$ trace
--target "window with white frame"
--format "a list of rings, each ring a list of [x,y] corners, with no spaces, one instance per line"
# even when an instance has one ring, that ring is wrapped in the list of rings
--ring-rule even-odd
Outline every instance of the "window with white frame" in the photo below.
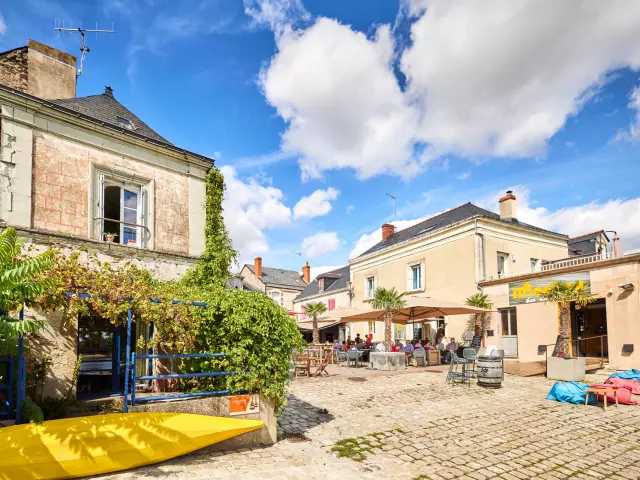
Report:
[[[539,272],[540,270],[540,261],[539,259],[531,258],[530,261],[530,272]]]
[[[96,169],[94,177],[92,209],[91,214],[93,218],[93,238],[125,245],[147,248],[152,248],[153,232],[153,181],[148,181],[123,174],[102,172]]]
[[[509,257],[507,253],[500,253],[500,251],[497,255],[497,269],[498,277],[501,278],[507,275],[508,273],[508,257]]]
[[[409,266],[409,283],[408,290],[411,291],[421,290],[423,288],[422,283],[422,266],[423,265],[419,264]]]
[[[365,278],[365,299],[371,299],[375,297],[376,284],[374,275],[370,277]]]
[[[271,291],[269,295],[277,304],[280,304],[281,302],[281,293],[277,291]]]

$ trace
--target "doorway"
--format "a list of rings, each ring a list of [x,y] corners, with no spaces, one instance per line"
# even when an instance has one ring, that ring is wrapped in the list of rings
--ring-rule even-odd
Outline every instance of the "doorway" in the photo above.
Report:
[[[606,299],[598,299],[597,301],[585,307],[580,307],[572,303],[571,308],[571,330],[573,353],[576,356],[593,357],[608,357],[607,328]]]
[[[517,311],[516,307],[510,307],[512,308],[499,309],[500,322],[499,324],[502,341],[502,349],[503,347],[505,357],[518,357],[517,319]]]

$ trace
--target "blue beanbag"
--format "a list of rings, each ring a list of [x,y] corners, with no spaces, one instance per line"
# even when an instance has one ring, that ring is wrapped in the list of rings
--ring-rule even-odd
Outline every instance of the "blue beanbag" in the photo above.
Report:
[[[633,370],[629,370],[622,372],[617,372],[609,376],[609,378],[615,378],[628,379],[638,381],[640,381],[640,371],[639,371],[635,369],[631,369]]]
[[[585,390],[590,386],[579,382],[556,382],[551,389],[547,397],[548,400],[553,400],[565,403],[580,404],[584,405],[586,396]],[[593,406],[596,402],[596,398],[595,394],[591,393],[589,395],[589,404]]]

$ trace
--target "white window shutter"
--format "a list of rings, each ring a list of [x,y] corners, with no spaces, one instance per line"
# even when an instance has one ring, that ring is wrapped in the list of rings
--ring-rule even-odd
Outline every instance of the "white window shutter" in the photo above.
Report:
[[[148,195],[144,186],[140,190],[141,196],[140,207],[138,213],[137,223],[146,226],[145,217],[146,219],[146,209],[147,211],[146,203],[147,205],[146,199]],[[140,238],[140,247],[145,248],[148,241],[148,234],[145,228],[141,227],[138,227],[139,232],[137,237]]]
[[[104,174],[100,173],[98,177],[97,194],[96,196],[97,200],[96,217],[98,217],[97,224],[98,228],[97,229],[97,239],[100,241],[104,240],[104,179]]]
[[[142,220],[140,223],[146,227],[143,232],[144,243],[143,244],[144,248],[154,250],[154,199],[155,183],[153,179],[149,183],[141,187],[142,197]]]
[[[413,272],[414,270],[412,266],[409,266],[408,277],[408,290],[413,290]]]

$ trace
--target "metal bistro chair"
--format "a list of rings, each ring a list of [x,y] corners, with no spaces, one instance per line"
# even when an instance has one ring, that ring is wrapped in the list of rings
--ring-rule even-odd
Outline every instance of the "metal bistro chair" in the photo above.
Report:
[[[347,353],[347,366],[348,368],[352,360],[354,361],[356,369],[358,366],[358,362],[359,364],[362,354],[363,353],[357,350],[348,350]]]
[[[346,351],[337,350],[337,364],[339,367],[340,363],[341,362],[348,362],[348,356]]]
[[[463,357],[467,360],[467,364],[465,370],[470,374],[473,379],[477,377],[476,365],[477,357],[477,353],[475,348],[463,348]]]
[[[461,383],[468,382],[471,386],[471,377],[466,373],[465,367],[468,363],[467,359],[463,358],[459,358],[454,351],[448,351],[448,357],[450,361],[450,366],[446,381],[447,383],[451,382],[452,384],[457,382]],[[458,370],[458,365],[462,365],[462,370]]]

